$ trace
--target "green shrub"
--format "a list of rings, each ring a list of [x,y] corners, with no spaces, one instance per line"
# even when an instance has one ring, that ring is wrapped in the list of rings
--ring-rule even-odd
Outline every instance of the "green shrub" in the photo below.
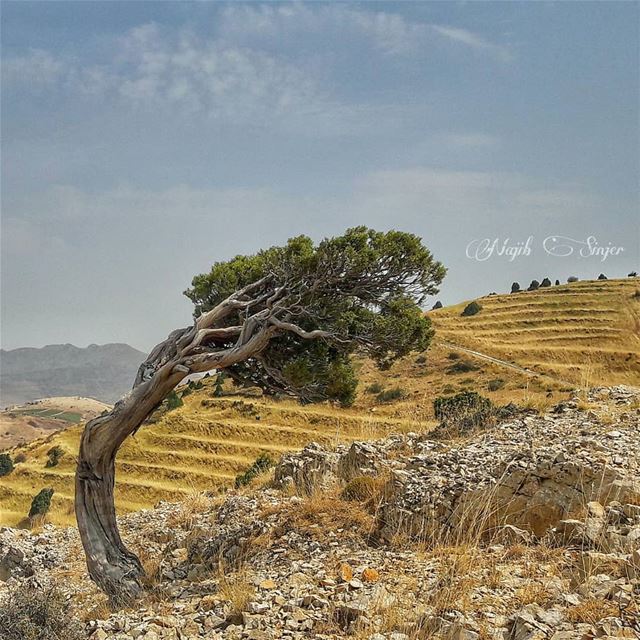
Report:
[[[56,445],[47,451],[47,456],[48,458],[45,464],[46,468],[56,467],[60,460],[64,455],[64,450],[60,446]]]
[[[235,487],[239,488],[248,484],[257,476],[271,467],[274,466],[275,463],[269,455],[264,453],[259,455],[251,466],[243,473],[236,476],[235,483]]]
[[[183,398],[191,394],[192,392],[192,388],[188,386],[181,392],[180,397]]]
[[[567,280],[568,283],[573,283],[578,281],[579,279],[578,277],[574,276],[570,276]]]
[[[174,389],[167,397],[166,401],[168,411],[173,410],[180,407],[184,404],[180,396],[179,396]]]
[[[437,302],[433,305],[432,310],[436,310],[442,308],[443,306],[441,302],[439,301],[435,301]]]
[[[383,391],[383,385],[377,382],[369,385],[365,388],[366,393],[371,394],[377,394]]]
[[[30,580],[12,586],[0,600],[0,633],[3,640],[52,640],[60,637],[66,640],[81,640],[86,637],[79,619],[70,613],[70,603],[66,595],[53,584],[42,586],[37,582]]]
[[[496,391],[504,387],[506,382],[502,379],[499,378],[495,379],[489,380],[487,386],[489,391]]]
[[[9,454],[3,452],[0,456],[0,477],[5,476],[12,472],[14,468],[13,462]]]
[[[476,315],[478,313],[482,310],[482,306],[476,301],[472,301],[463,310],[461,315],[464,317]]]
[[[515,293],[520,292],[521,289],[519,283],[517,282],[513,282],[511,288],[511,293]]]
[[[26,454],[22,452],[20,452],[15,456],[14,461],[17,465],[17,463],[22,463],[26,462],[27,458]]]
[[[598,280],[606,280],[608,279],[606,275],[602,273],[598,275]]]
[[[551,280],[547,277],[545,277],[540,284],[540,287],[550,287],[552,283],[551,284]]]
[[[468,360],[458,360],[451,365],[446,369],[446,373],[451,374],[467,373],[473,371],[477,371],[481,369],[481,367]]]
[[[404,390],[399,387],[395,387],[393,388],[381,391],[377,396],[377,401],[380,403],[386,403],[405,398],[407,394]]]
[[[488,425],[494,419],[494,407],[490,400],[472,391],[464,391],[452,396],[444,397],[440,396],[434,400],[434,412],[436,419],[440,420],[440,424],[437,430],[440,434],[455,435],[462,435],[482,426]]]
[[[50,488],[44,488],[33,498],[28,516],[30,518],[40,515],[45,515],[49,510],[51,503],[51,499],[54,493],[54,490]]]

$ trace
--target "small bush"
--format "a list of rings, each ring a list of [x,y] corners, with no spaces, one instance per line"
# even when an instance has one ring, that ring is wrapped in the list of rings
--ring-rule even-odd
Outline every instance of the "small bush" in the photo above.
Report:
[[[477,365],[470,361],[461,359],[457,361],[446,369],[446,373],[451,374],[467,373],[480,370],[480,366]]]
[[[555,282],[555,286],[559,286],[560,284],[560,283],[559,279],[556,279]]]
[[[545,277],[540,284],[540,287],[550,287],[551,285],[551,280],[547,277]]]
[[[50,488],[44,488],[33,498],[28,516],[29,518],[44,515],[49,511],[51,503],[51,499],[54,493],[54,490]]]
[[[22,452],[20,452],[15,456],[14,461],[17,465],[17,463],[22,463],[26,462],[27,458],[26,454]]]
[[[437,302],[433,305],[432,310],[434,310],[439,309],[443,307],[442,303],[439,301],[435,301]]]
[[[54,584],[44,587],[33,581],[26,581],[9,589],[0,601],[0,632],[3,640],[51,640],[55,638],[63,638],[67,640],[80,640],[85,637],[81,624],[77,618],[73,617],[69,609],[69,602],[65,595]]]
[[[5,476],[12,472],[14,468],[13,462],[9,454],[3,452],[0,456],[0,477]]]
[[[213,394],[214,397],[220,397],[223,395],[224,373],[219,373],[216,377],[214,385]]]
[[[366,393],[371,394],[376,394],[380,393],[383,389],[383,385],[377,382],[369,385],[365,388]]]
[[[416,364],[423,364],[427,362],[427,358],[425,355],[421,355],[417,357],[415,361]]]
[[[536,280],[534,278],[530,284],[527,290],[529,291],[533,291],[538,289],[540,287],[540,283]]]
[[[598,275],[598,280],[606,280],[608,279],[606,275],[602,273]]]
[[[174,389],[167,397],[166,401],[168,411],[173,410],[182,406],[183,406],[184,402]]]
[[[457,388],[453,385],[448,384],[443,387],[442,392],[443,394],[447,394],[447,395],[455,393],[456,389]]]
[[[447,356],[448,359],[451,360],[456,360],[460,359],[460,354],[456,352],[449,352]]]
[[[46,468],[56,467],[60,460],[64,455],[64,451],[61,447],[56,445],[47,451],[47,456],[48,458],[45,464]]]
[[[628,274],[628,277],[637,277],[637,272],[633,271]]]
[[[573,283],[579,281],[579,278],[575,276],[570,276],[567,280],[568,283]]]
[[[257,476],[276,464],[275,463],[268,454],[262,454],[259,455],[251,466],[243,473],[236,476],[235,483],[235,487],[239,488],[248,484]]]
[[[521,288],[518,282],[513,282],[511,288],[511,293],[513,293],[520,292]]]
[[[402,388],[398,387],[393,388],[381,391],[377,396],[377,401],[380,403],[385,403],[394,401],[402,399],[406,397],[406,392]]]
[[[493,417],[494,408],[491,401],[475,392],[469,391],[463,391],[453,396],[447,397],[439,397],[434,400],[434,412],[436,419],[440,420],[439,432],[446,432],[450,435],[457,434],[462,435],[478,427],[486,425]]]
[[[489,381],[487,386],[489,391],[496,391],[504,387],[506,382],[502,379],[497,378],[499,379],[495,379],[489,380]]]
[[[466,306],[462,312],[461,316],[465,317],[470,316],[476,315],[478,313],[482,310],[482,306],[476,301],[472,301]]]

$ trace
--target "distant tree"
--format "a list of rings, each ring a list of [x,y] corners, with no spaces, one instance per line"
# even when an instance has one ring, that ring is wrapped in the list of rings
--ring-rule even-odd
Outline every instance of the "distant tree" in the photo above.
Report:
[[[0,477],[5,476],[12,472],[14,469],[14,465],[10,455],[7,453],[0,453]]]
[[[51,504],[51,499],[54,493],[54,490],[50,488],[43,489],[33,498],[28,516],[30,518],[39,515],[43,515],[48,512]]]
[[[472,316],[478,314],[482,310],[482,306],[476,301],[472,301],[465,307],[461,314],[463,316]]]
[[[56,466],[64,454],[64,450],[60,446],[56,445],[47,451],[47,460],[45,464],[45,468],[50,468]]]
[[[511,286],[511,293],[516,293],[521,291],[521,288],[518,282],[513,282]]]
[[[555,282],[555,286],[559,286],[560,284],[560,283],[559,279],[556,279]]]
[[[573,283],[579,281],[579,278],[575,276],[570,276],[567,280],[568,283]]]
[[[540,287],[550,287],[551,285],[551,280],[547,277],[545,277],[540,284]]]
[[[598,276],[598,280],[606,280],[608,279],[607,276],[602,273]]]
[[[398,231],[379,232],[359,226],[338,237],[326,239],[316,244],[307,236],[292,238],[286,245],[216,263],[208,273],[196,276],[186,294],[195,305],[194,324],[172,332],[166,340],[155,347],[138,371],[132,390],[106,415],[87,423],[79,447],[75,500],[76,514],[90,576],[116,605],[129,602],[142,594],[144,571],[138,558],[124,546],[118,531],[114,504],[115,458],[120,447],[186,376],[212,370],[223,371],[238,384],[260,387],[265,393],[291,396],[305,402],[332,400],[348,405],[353,399],[358,378],[350,356],[364,353],[381,369],[388,369],[399,357],[428,348],[434,333],[430,321],[420,308],[428,296],[436,295],[446,269],[434,259],[419,237]]]
[[[214,397],[219,397],[223,395],[224,374],[222,372],[217,375],[215,380],[213,393]]]
[[[529,291],[537,290],[540,286],[540,284],[537,280],[533,279],[528,288],[528,292]]]
[[[442,308],[443,306],[440,300],[436,301],[432,308],[432,310],[434,310]]]
[[[636,271],[633,271],[628,274],[628,277],[637,277],[637,275],[638,275]]]

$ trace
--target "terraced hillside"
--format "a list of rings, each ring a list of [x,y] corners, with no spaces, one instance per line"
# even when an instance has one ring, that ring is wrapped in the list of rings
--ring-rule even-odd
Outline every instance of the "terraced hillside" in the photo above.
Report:
[[[640,294],[640,282],[636,277],[622,280],[585,281],[513,294],[489,296],[478,300],[483,308],[476,316],[460,317],[466,303],[430,312],[439,339],[502,359],[580,386],[611,384],[640,385]]]
[[[561,385],[550,384],[491,363],[476,361],[455,350],[435,345],[425,354],[417,354],[397,364],[388,372],[375,371],[368,362],[360,363],[362,381],[356,405],[347,410],[325,404],[302,406],[292,401],[233,395],[214,398],[212,379],[205,380],[204,387],[185,397],[183,406],[165,414],[152,424],[146,425],[127,441],[119,454],[117,463],[116,506],[120,513],[151,506],[161,499],[175,499],[195,491],[215,491],[233,484],[236,475],[251,465],[259,454],[266,453],[276,460],[283,452],[300,448],[312,441],[329,444],[356,439],[371,439],[399,431],[424,431],[434,425],[432,403],[436,396],[466,389],[480,390],[498,403],[513,401],[533,404],[557,401],[565,396]],[[18,524],[28,511],[32,497],[45,486],[55,489],[50,517],[53,523],[73,524],[73,476],[81,426],[75,426],[46,438],[12,449],[12,457],[24,458],[10,475],[0,478],[0,524]],[[55,467],[46,467],[48,450],[60,446],[65,453]]]
[[[577,283],[511,295],[490,296],[480,299],[483,309],[477,316],[460,317],[464,304],[430,312],[438,333],[429,352],[408,357],[382,373],[365,360],[359,363],[361,383],[355,406],[346,410],[326,404],[303,406],[288,400],[275,400],[229,391],[230,395],[215,398],[212,378],[205,380],[204,387],[184,397],[184,405],[159,417],[153,424],[146,425],[124,445],[117,462],[116,504],[120,513],[150,506],[161,499],[176,499],[193,491],[217,491],[233,484],[235,476],[249,467],[262,452],[275,459],[312,441],[328,444],[356,439],[371,439],[399,431],[426,431],[435,423],[432,408],[433,398],[463,390],[477,390],[501,405],[509,402],[541,408],[557,403],[574,388],[598,384],[640,384],[640,301],[634,295],[639,285],[637,279]],[[17,524],[27,514],[32,497],[44,486],[55,490],[50,518],[54,523],[73,523],[73,475],[81,425],[12,449],[9,453],[20,460],[12,473],[0,479],[0,524]],[[56,445],[65,452],[57,466],[46,467],[48,451]],[[528,371],[468,353],[464,348],[515,363]]]

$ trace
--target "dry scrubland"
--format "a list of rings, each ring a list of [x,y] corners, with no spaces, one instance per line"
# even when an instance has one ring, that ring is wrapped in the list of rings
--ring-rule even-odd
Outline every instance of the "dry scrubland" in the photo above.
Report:
[[[495,404],[513,403],[542,410],[567,397],[570,389],[597,384],[636,383],[640,378],[639,346],[640,304],[633,296],[638,281],[612,281],[585,282],[515,295],[493,296],[481,299],[483,310],[475,317],[460,318],[461,305],[430,313],[437,330],[437,339],[427,353],[414,355],[396,364],[390,371],[378,372],[367,362],[360,363],[361,382],[356,404],[348,410],[326,405],[303,406],[291,401],[232,395],[214,398],[212,379],[205,381],[205,387],[184,398],[184,405],[165,414],[126,441],[117,459],[116,505],[120,514],[151,506],[159,500],[179,500],[201,490],[215,491],[232,485],[236,475],[249,467],[258,455],[265,453],[275,459],[312,441],[330,445],[385,436],[391,433],[423,432],[435,426],[432,404],[435,397],[473,389],[492,399]],[[25,517],[33,496],[45,486],[55,489],[49,520],[57,524],[73,524],[73,476],[81,426],[76,426],[9,451],[12,456],[25,455],[11,474],[0,479],[0,524],[16,525]],[[530,375],[478,358],[443,344],[443,339],[574,383],[569,384],[544,376]],[[65,453],[55,467],[46,468],[48,450],[58,445]]]
[[[513,294],[488,296],[478,300],[484,309],[475,316],[461,319],[460,314],[466,303],[430,312],[440,338],[582,386],[602,384],[624,384],[637,385],[640,380],[640,296],[635,295],[640,288],[637,277],[622,280],[586,281]]]

